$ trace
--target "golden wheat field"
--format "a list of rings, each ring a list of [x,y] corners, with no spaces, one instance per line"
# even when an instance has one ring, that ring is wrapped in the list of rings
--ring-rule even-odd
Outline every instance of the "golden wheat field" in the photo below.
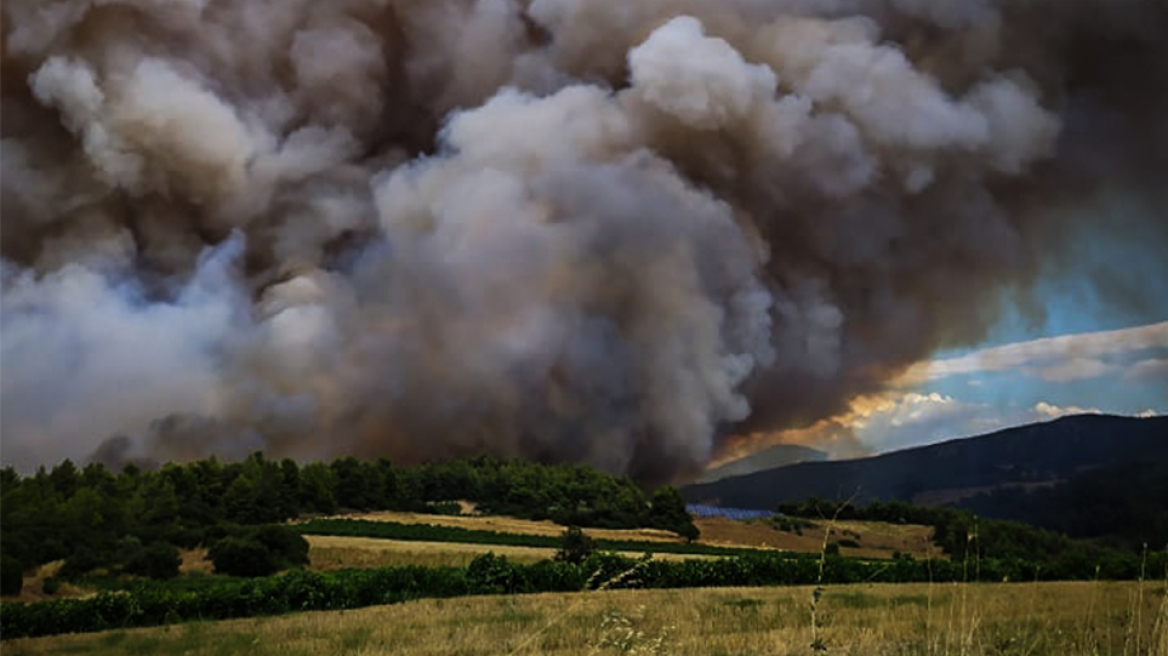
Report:
[[[556,549],[500,545],[388,540],[373,538],[305,535],[310,545],[310,568],[316,571],[324,571],[353,568],[373,568],[408,565],[465,567],[478,555],[492,552],[518,563],[530,563],[554,557]],[[688,558],[712,558],[712,556],[683,554],[656,554],[655,559],[674,560]],[[635,558],[641,554],[632,552],[619,552],[628,557]]]
[[[918,558],[945,557],[932,542],[932,528],[927,526],[890,524],[881,522],[838,520],[814,521],[812,527],[795,532],[781,531],[762,521],[745,522],[716,517],[696,518],[695,523],[701,531],[700,543],[717,546],[770,548],[801,552],[818,553],[823,547],[826,532],[830,530],[830,540],[849,539],[858,543],[858,547],[845,547],[840,551],[843,555],[866,558],[889,558],[896,552],[911,554]],[[335,516],[335,518],[447,526],[476,530],[487,530],[527,535],[560,536],[565,528],[548,520],[538,521],[502,516],[469,514],[453,516],[388,511]],[[596,539],[629,540],[653,542],[683,542],[676,534],[658,529],[608,529],[588,528],[584,531]],[[471,513],[473,505],[464,503],[464,509]]]
[[[1072,583],[851,585],[826,587],[813,609],[813,587],[635,591],[630,590],[429,600],[350,611],[314,613],[12,641],[4,643],[3,656],[62,654],[169,656],[225,656],[230,654],[308,656],[351,654],[358,656],[540,654],[579,656],[594,654],[671,654],[691,656],[768,655],[945,656],[1168,656],[1168,609],[1164,581],[1139,583],[1077,582]]]

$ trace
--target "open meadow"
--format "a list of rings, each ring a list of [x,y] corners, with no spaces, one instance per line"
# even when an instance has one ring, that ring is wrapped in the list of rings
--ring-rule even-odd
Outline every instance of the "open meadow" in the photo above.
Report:
[[[1168,609],[1164,581],[1136,583],[1085,582],[990,584],[914,584],[830,586],[823,589],[816,605],[813,587],[727,588],[680,590],[625,590],[428,600],[339,612],[324,612],[9,641],[4,644],[4,656],[65,655],[217,656],[244,652],[257,656],[316,656],[324,654],[450,656],[509,654],[680,654],[691,656],[842,654],[859,656],[960,654],[968,656],[1168,656]]]
[[[891,558],[894,553],[911,554],[916,558],[943,557],[940,549],[932,543],[932,527],[913,524],[894,524],[868,521],[826,520],[809,521],[806,526],[790,530],[781,530],[766,520],[739,521],[716,517],[704,517],[693,520],[702,533],[698,543],[714,546],[781,549],[794,552],[817,553],[822,549],[827,531],[832,531],[829,540],[843,540],[841,554],[863,558]],[[548,520],[538,521],[502,516],[465,514],[453,516],[389,511],[340,515],[342,519],[435,525],[515,534],[555,537],[563,533],[564,527]],[[678,543],[684,540],[669,531],[648,528],[622,529],[584,528],[585,532],[595,539],[628,540],[647,542]],[[464,510],[473,510],[473,506],[464,502]]]

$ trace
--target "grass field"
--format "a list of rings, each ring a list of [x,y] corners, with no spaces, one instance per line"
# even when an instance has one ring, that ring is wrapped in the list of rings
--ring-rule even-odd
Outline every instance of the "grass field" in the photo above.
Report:
[[[375,568],[404,565],[465,567],[478,555],[491,552],[518,563],[531,563],[554,557],[556,549],[549,549],[501,545],[406,541],[353,537],[308,535],[310,568],[316,571],[325,571],[353,568]],[[682,554],[657,554],[656,558],[663,560],[687,558],[708,558],[712,556]],[[642,554],[629,552],[621,554],[634,559]]]
[[[777,530],[764,521],[741,522],[722,518],[698,518],[695,523],[701,531],[700,544],[725,547],[769,548],[817,554],[822,548],[826,530],[831,529],[830,540],[850,539],[860,545],[856,548],[846,547],[840,550],[843,555],[864,558],[891,558],[894,552],[911,554],[918,558],[942,557],[940,551],[932,544],[932,527],[860,521],[815,521],[813,528],[804,529],[799,533]],[[476,530],[486,530],[512,534],[557,537],[563,533],[564,527],[549,521],[535,521],[499,516],[451,516],[385,511],[339,516],[335,518],[445,526]],[[606,529],[586,528],[586,532],[595,539],[680,543],[684,541],[675,534],[655,529]]]
[[[842,654],[872,656],[960,655],[973,656],[1168,656],[1168,611],[1164,581],[1139,583],[945,584],[862,585],[827,587],[815,608],[815,627],[812,623],[812,587],[599,592],[432,600],[342,612],[325,612],[5,642],[3,655],[65,654],[177,656],[225,656],[229,654],[316,656],[321,654],[454,656],[498,654],[675,654],[691,656]]]

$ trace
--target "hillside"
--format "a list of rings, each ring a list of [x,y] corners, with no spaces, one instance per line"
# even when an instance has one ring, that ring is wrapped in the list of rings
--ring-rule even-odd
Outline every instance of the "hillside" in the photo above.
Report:
[[[800,500],[812,496],[837,499],[853,497],[860,503],[875,499],[908,501],[930,504],[948,503],[1001,489],[1048,487],[1087,470],[1118,463],[1168,458],[1168,417],[1134,418],[1099,415],[1078,415],[961,439],[854,460],[800,463],[683,488],[682,493],[690,503],[710,503],[745,508],[772,509],[780,502]]]
[[[706,470],[697,478],[696,483],[709,483],[731,477],[738,476],[803,462],[825,461],[828,453],[800,445],[786,444],[778,444],[749,455]]]

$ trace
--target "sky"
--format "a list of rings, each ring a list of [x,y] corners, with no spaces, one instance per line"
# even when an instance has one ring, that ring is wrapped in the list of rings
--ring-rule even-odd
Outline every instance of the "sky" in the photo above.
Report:
[[[1132,416],[1168,415],[1168,255],[1168,238],[1159,227],[1168,223],[1168,196],[1136,198],[1114,190],[1100,195],[1065,218],[1066,240],[1051,249],[1037,279],[1023,286],[1001,289],[998,306],[985,309],[996,314],[985,337],[977,343],[941,350],[910,368],[881,391],[854,397],[845,411],[802,428],[741,436],[713,461],[714,467],[777,443],[803,444],[825,451],[833,458],[860,457],[982,434],[1017,425],[1045,421],[1071,414],[1102,413]]]
[[[1155,245],[1097,235],[1078,239],[1067,258],[1073,266],[1048,268],[1034,289],[1037,306],[1025,312],[1004,292],[1000,318],[982,343],[965,348],[940,351],[932,359],[916,364],[884,393],[853,399],[850,411],[794,436],[797,441],[816,441],[838,458],[918,446],[1077,413],[1094,412],[1134,416],[1168,415],[1168,260]]]

